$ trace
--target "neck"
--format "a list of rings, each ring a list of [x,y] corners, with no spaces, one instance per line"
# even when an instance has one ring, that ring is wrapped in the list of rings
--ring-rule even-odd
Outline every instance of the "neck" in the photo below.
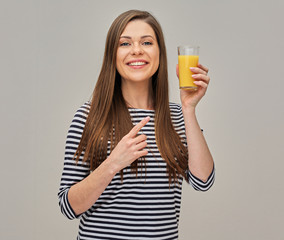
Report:
[[[153,94],[151,84],[152,84],[151,80],[149,80],[146,85],[145,82],[141,83],[137,83],[129,82],[122,81],[122,85],[121,87],[123,96],[128,106],[129,107],[141,109],[153,110],[154,109],[153,104]]]

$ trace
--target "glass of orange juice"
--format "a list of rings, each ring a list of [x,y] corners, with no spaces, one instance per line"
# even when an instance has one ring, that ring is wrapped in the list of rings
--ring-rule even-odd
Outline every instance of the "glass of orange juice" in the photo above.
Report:
[[[197,46],[178,46],[178,55],[179,75],[179,85],[180,89],[182,89],[197,90],[197,86],[193,83],[196,80],[192,78],[193,73],[191,72],[190,67],[197,67],[199,59],[199,47]]]

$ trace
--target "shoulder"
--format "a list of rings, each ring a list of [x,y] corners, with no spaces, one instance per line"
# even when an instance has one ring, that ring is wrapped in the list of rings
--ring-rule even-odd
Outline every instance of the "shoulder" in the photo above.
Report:
[[[182,114],[182,108],[180,104],[171,102],[170,101],[169,106],[171,114]]]
[[[74,118],[78,117],[79,118],[86,119],[89,113],[91,104],[88,100],[88,102],[86,102],[78,108],[75,114]]]
[[[77,111],[77,112],[81,112],[85,114],[88,114],[90,110],[91,104],[91,103],[92,102],[88,101],[86,102],[82,105],[81,105]]]
[[[184,119],[183,117],[182,106],[179,104],[170,102],[169,105],[171,115],[171,119],[173,126],[175,130],[183,140],[183,142],[186,142],[185,131]]]
[[[74,116],[70,127],[82,129],[84,128],[86,122],[90,109],[90,102],[86,102],[78,108]]]
[[[171,116],[172,121],[174,125],[178,123],[180,123],[184,121],[183,119],[183,115],[182,108],[180,104],[170,102],[169,105]]]

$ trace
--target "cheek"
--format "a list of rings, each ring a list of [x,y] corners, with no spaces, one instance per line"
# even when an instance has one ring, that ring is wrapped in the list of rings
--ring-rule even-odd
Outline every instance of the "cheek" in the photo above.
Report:
[[[123,60],[121,56],[121,52],[119,51],[117,51],[116,62],[116,67],[118,71],[121,67],[123,63]]]
[[[155,69],[157,70],[159,66],[160,62],[160,58],[159,54],[160,55],[158,50],[155,54]]]

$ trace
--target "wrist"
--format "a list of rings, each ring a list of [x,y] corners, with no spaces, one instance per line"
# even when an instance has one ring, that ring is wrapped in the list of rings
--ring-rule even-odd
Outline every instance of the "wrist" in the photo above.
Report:
[[[187,115],[190,114],[195,115],[196,111],[196,107],[194,107],[190,105],[186,105],[182,104],[182,109],[183,113]]]
[[[120,169],[117,165],[116,163],[115,165],[115,161],[112,160],[111,156],[110,156],[101,164],[105,166],[106,172],[107,172],[112,175],[115,176],[116,173],[120,171]]]

